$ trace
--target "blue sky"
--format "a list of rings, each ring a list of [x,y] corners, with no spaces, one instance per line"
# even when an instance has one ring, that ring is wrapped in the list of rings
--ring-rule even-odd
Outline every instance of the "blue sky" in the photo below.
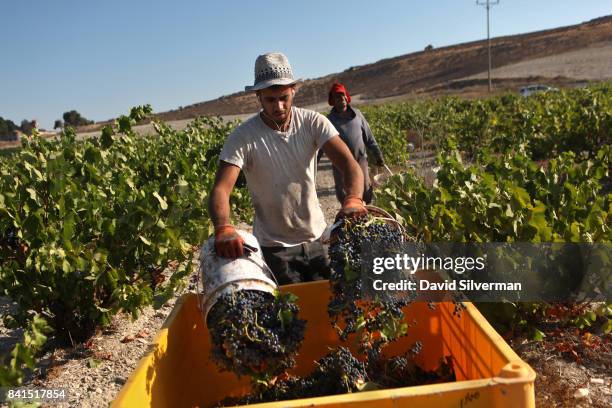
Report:
[[[86,117],[95,120],[105,120],[126,112],[132,106],[151,102],[155,111],[163,111],[242,90],[253,81],[253,63],[258,54],[269,51],[282,51],[288,56],[298,77],[313,78],[382,59],[421,50],[428,44],[437,47],[486,38],[485,11],[472,0],[439,0],[434,2],[405,0],[365,1],[215,1],[107,0],[103,1],[67,0],[0,0],[0,40],[2,56],[0,64],[0,116],[19,122],[25,118],[36,118],[42,127],[48,127],[67,110],[76,109]],[[612,0],[502,0],[491,11],[492,36],[515,34],[574,24],[612,13]]]

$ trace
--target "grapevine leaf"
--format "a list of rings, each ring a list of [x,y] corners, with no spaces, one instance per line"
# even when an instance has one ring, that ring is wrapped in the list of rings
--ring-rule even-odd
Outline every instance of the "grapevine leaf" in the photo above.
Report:
[[[165,199],[160,196],[158,192],[154,192],[153,195],[158,201],[162,210],[166,210],[168,209],[168,205]]]
[[[107,125],[102,128],[100,140],[103,148],[107,149],[111,147],[113,143],[113,133],[114,133],[111,126]]]

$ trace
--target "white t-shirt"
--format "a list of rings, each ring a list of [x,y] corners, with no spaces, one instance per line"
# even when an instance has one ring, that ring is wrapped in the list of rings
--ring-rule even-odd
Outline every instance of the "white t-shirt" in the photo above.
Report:
[[[289,128],[285,133],[273,130],[266,125],[258,114],[250,118],[233,131],[226,140],[220,155],[220,160],[240,167],[245,174],[255,211],[254,234],[262,246],[278,246],[289,247],[318,239],[324,231],[326,224],[316,193],[315,179],[317,150],[338,133],[330,121],[324,116],[314,111],[292,107],[292,116]]]

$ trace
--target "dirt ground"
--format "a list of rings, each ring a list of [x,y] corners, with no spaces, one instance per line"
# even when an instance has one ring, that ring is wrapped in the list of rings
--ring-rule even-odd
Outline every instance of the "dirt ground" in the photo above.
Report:
[[[493,78],[517,78],[533,76],[537,76],[553,78],[558,77],[572,78],[586,80],[603,80],[612,78],[612,42],[604,42],[584,49],[563,53],[556,55],[533,59],[493,69],[491,73]],[[486,78],[488,73],[484,72],[467,78]]]
[[[564,332],[563,336],[544,340],[540,342],[517,338],[511,340],[510,343],[519,356],[533,368],[537,374],[535,385],[536,406],[540,408],[581,408],[586,407],[607,408],[612,406],[612,354],[608,343],[607,350],[598,350],[587,357],[578,359],[559,351],[555,344],[563,341],[563,337],[572,335]]]

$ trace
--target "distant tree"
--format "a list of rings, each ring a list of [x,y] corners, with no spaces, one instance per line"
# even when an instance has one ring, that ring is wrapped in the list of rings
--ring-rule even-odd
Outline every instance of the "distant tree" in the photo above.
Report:
[[[63,114],[63,118],[65,126],[71,126],[75,127],[93,124],[93,121],[87,119],[83,117],[75,110],[71,110]]]
[[[36,127],[36,121],[34,120],[30,121],[26,119],[23,119],[21,123],[20,129],[24,134],[28,135],[32,135],[33,131]]]
[[[433,45],[430,44],[426,46],[424,50],[427,51],[433,50],[434,46],[433,48]]]
[[[16,130],[19,128],[15,123],[8,119],[4,119],[0,116],[0,140],[5,141],[17,140]]]
[[[64,124],[62,120],[58,119],[59,120],[55,120],[53,129],[60,129],[64,127]]]

